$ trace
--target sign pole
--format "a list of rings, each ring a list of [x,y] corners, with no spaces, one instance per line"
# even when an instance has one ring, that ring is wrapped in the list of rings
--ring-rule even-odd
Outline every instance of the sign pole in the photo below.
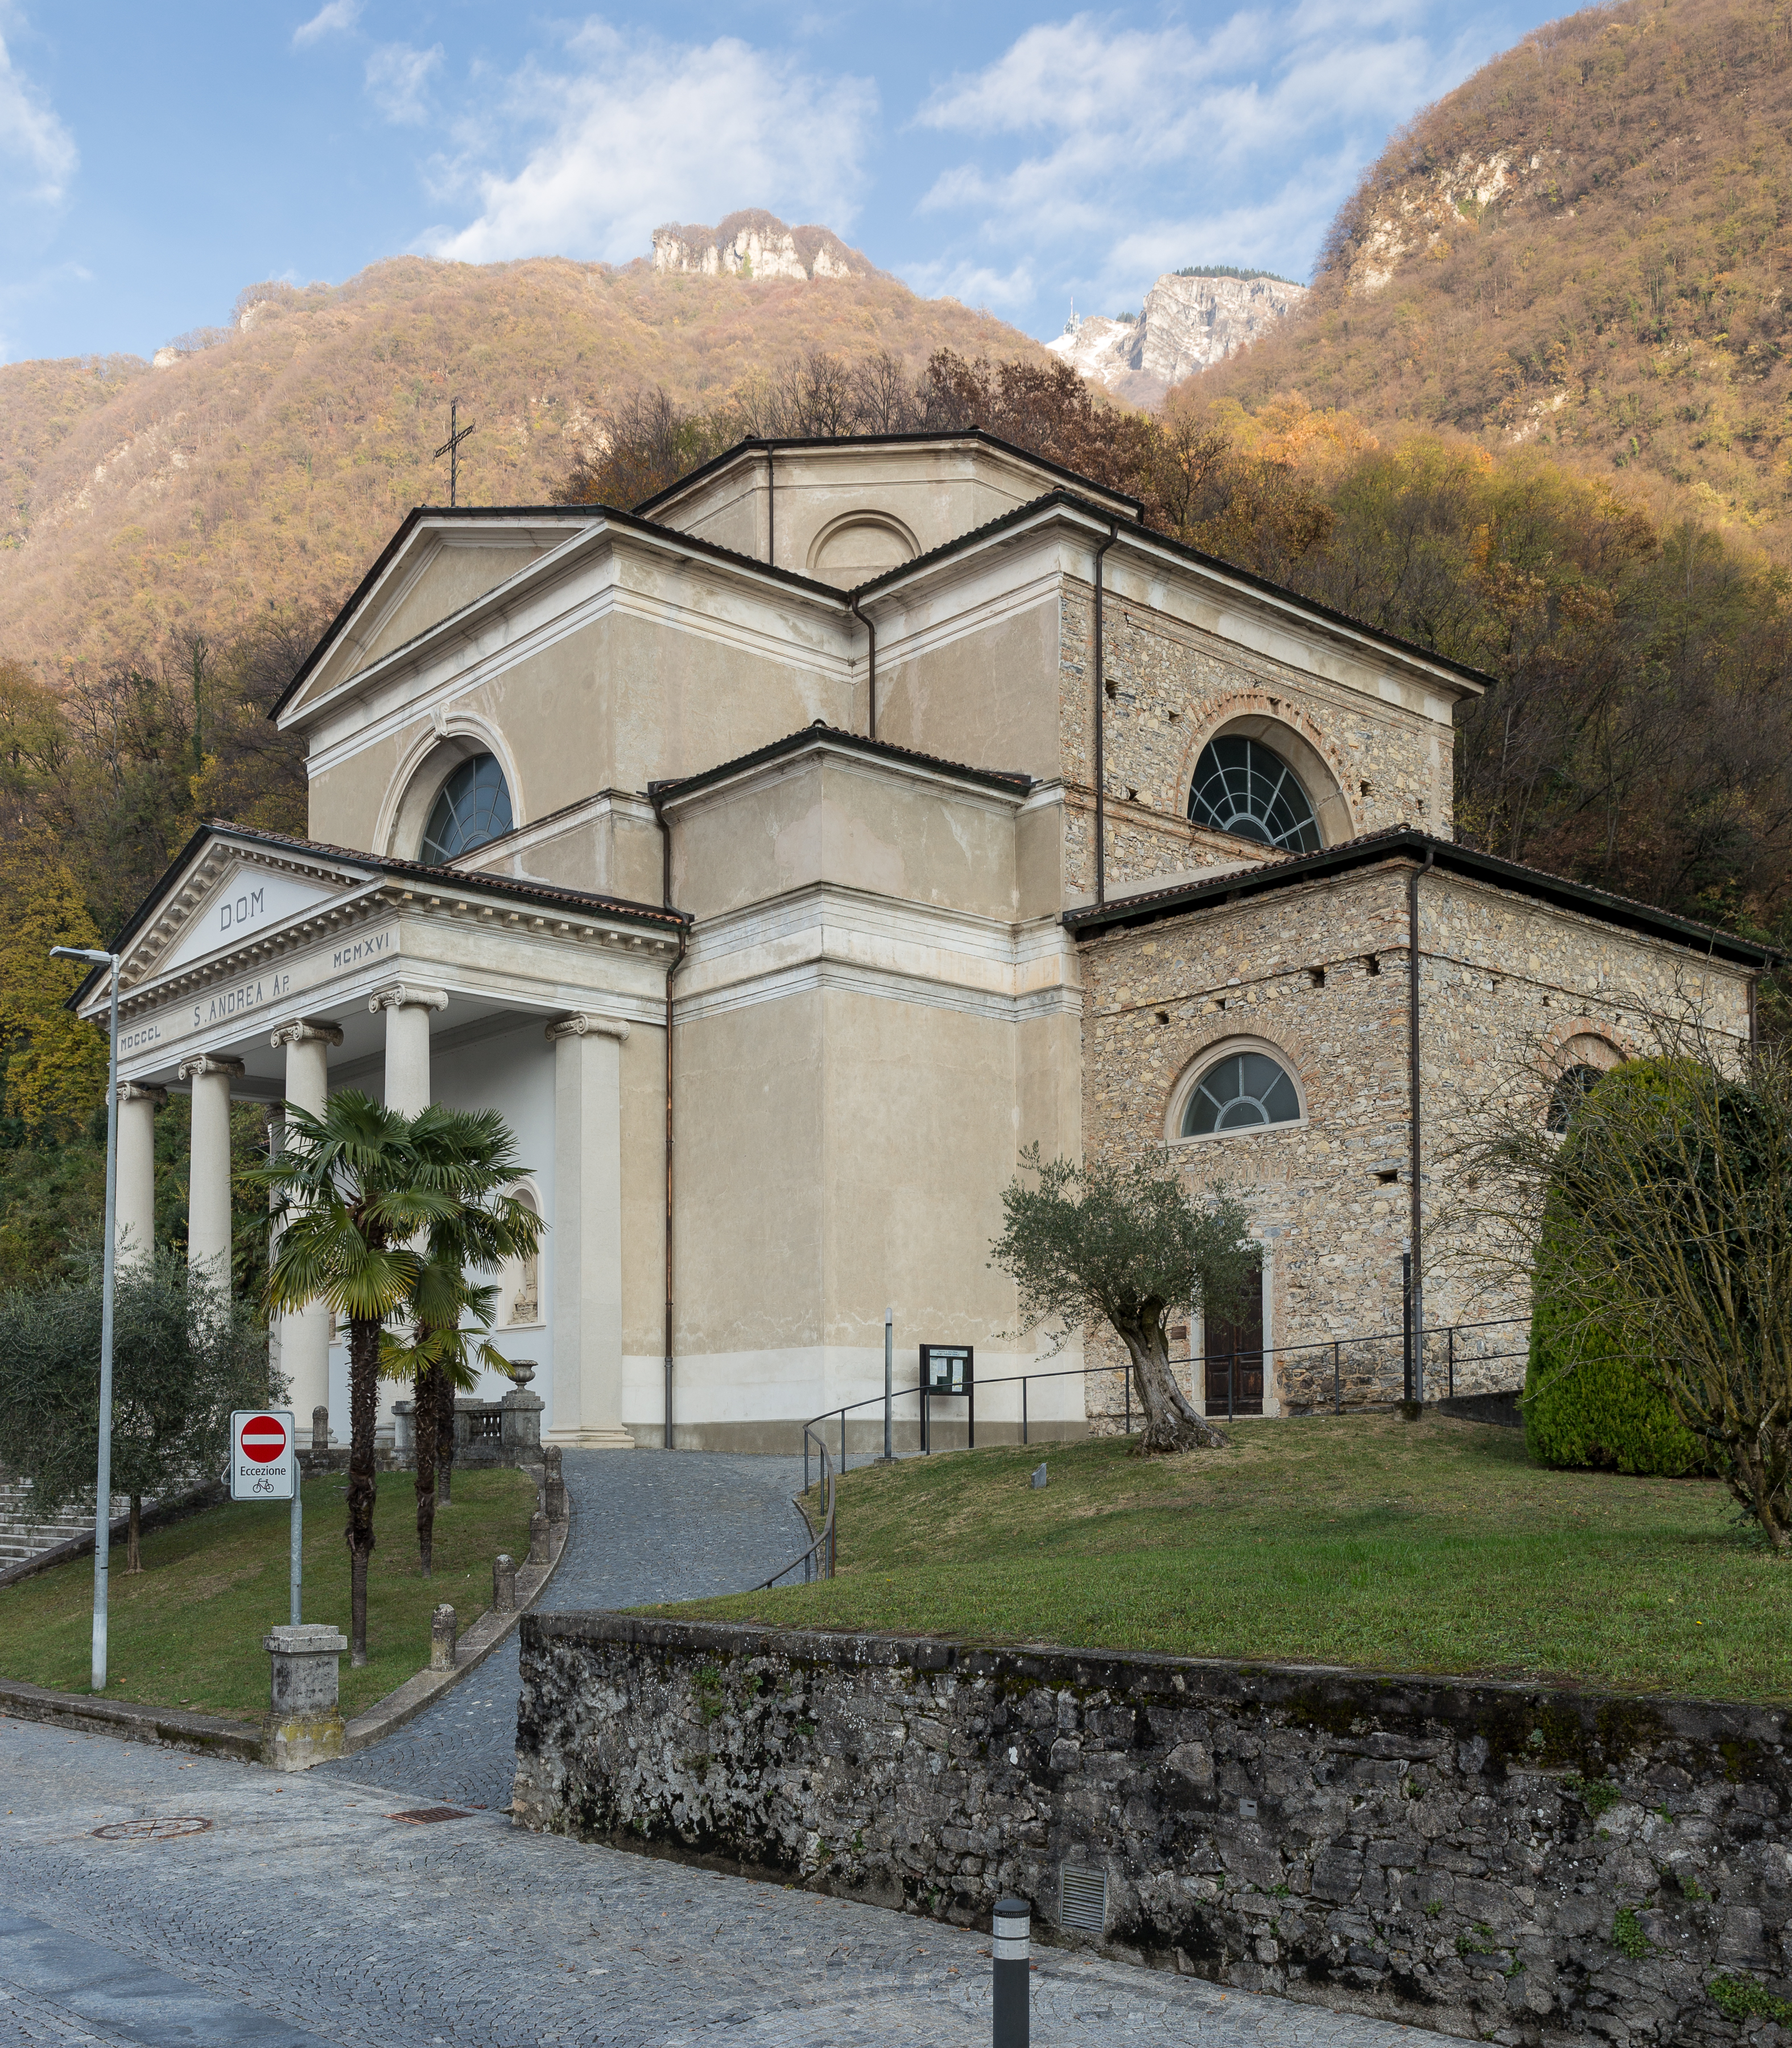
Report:
[[[883,1458],[887,1464],[892,1458],[893,1344],[894,1305],[886,1307],[884,1329],[885,1392],[884,1404]]]
[[[107,1138],[103,1261],[102,1332],[99,1368],[94,1596],[90,1681],[94,1693],[103,1693],[108,1677],[108,1613],[113,1366],[116,1265],[117,1162],[118,1107],[118,1007],[120,956],[95,949],[56,946],[50,955],[107,965],[111,969]]]

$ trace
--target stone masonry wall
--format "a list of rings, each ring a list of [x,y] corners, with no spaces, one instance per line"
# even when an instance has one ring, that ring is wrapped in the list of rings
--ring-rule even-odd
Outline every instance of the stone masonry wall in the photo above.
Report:
[[[1048,1649],[981,1650],[930,1640],[779,1631],[592,1613],[524,1617],[514,1813],[528,1827],[738,1868],[963,1924],[984,1923],[999,1895],[1030,1899],[1038,1933],[1233,1985],[1503,2043],[1786,2042],[1787,2031],[1728,2020],[1712,1992],[1740,1982],[1792,1997],[1792,1860],[1785,1831],[1792,1789],[1784,1712],[1681,1701],[1608,1698],[1503,1685]],[[1061,1926],[1059,1874],[1066,1865],[1106,1874],[1107,1911],[1100,1936]]]
[[[1262,850],[1190,825],[1186,812],[1195,764],[1214,730],[1236,718],[1269,716],[1294,727],[1325,758],[1347,803],[1355,834],[1403,823],[1449,836],[1453,733],[1431,720],[1189,627],[1110,591],[1105,599],[1104,657],[1108,688],[1104,741],[1108,832],[1107,872],[1110,887],[1143,877],[1231,862]],[[1067,581],[1063,588],[1060,641],[1061,773],[1072,790],[1093,790],[1093,590]],[[1092,815],[1072,816],[1068,832],[1066,883],[1072,891],[1093,889]]]
[[[1269,1263],[1274,1385],[1283,1409],[1331,1405],[1333,1339],[1401,1326],[1402,1249],[1410,1233],[1407,879],[1413,863],[1401,859],[1084,941],[1084,1154],[1120,1157],[1166,1141],[1185,1086],[1228,1045],[1260,1045],[1292,1069],[1305,1098],[1301,1124],[1174,1143],[1193,1188],[1224,1181],[1244,1198]],[[1595,1039],[1623,1058],[1648,1048],[1647,1016],[1705,1006],[1718,1027],[1747,1039],[1747,977],[1741,970],[1526,897],[1433,871],[1420,882],[1421,1059],[1428,1325],[1471,1325],[1528,1314],[1528,1297],[1474,1275],[1468,1240],[1438,1235],[1449,1194],[1447,1161],[1484,1097],[1510,1084],[1526,1057],[1541,1048],[1569,1061],[1584,1054],[1569,1041]],[[1455,1340],[1458,1391],[1511,1385],[1522,1375],[1522,1330],[1463,1331]],[[1401,1391],[1402,1351],[1398,1338],[1345,1347],[1340,1365],[1344,1402],[1391,1398]],[[1092,1333],[1088,1359],[1115,1368],[1088,1381],[1091,1415],[1109,1416],[1122,1400],[1119,1346],[1104,1332]],[[1445,1340],[1428,1346],[1427,1374],[1441,1392]]]

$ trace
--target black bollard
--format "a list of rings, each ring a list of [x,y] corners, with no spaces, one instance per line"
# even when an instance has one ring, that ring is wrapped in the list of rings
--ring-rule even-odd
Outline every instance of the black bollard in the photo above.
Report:
[[[1026,1901],[1012,1897],[999,1899],[993,1911],[993,2048],[1030,2048],[1030,1906]]]

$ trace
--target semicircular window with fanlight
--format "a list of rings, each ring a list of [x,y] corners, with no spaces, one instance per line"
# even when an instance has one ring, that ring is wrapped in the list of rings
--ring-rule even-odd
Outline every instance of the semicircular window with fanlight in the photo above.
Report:
[[[1302,1114],[1299,1093],[1291,1074],[1278,1060],[1263,1051],[1248,1049],[1228,1052],[1203,1069],[1187,1096],[1181,1120],[1180,1135],[1186,1137],[1217,1135],[1298,1123]]]
[[[486,752],[463,762],[448,778],[434,802],[425,831],[420,857],[427,864],[440,865],[484,845],[514,829],[510,797],[501,766],[494,755]]]
[[[1288,763],[1261,741],[1234,734],[1220,735],[1204,747],[1197,763],[1187,809],[1193,824],[1294,853],[1317,852],[1322,844],[1317,820],[1306,791]]]

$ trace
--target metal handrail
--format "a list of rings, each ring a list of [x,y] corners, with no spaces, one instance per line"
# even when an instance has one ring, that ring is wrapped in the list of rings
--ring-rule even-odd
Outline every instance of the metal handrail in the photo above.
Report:
[[[1237,1359],[1272,1356],[1280,1361],[1309,1352],[1332,1354],[1334,1368],[1334,1412],[1343,1412],[1339,1371],[1344,1349],[1378,1342],[1404,1340],[1406,1332],[1400,1325],[1336,1339],[1316,1340],[1299,1345],[1266,1344],[1258,1351],[1200,1353],[1201,1360],[1228,1359],[1228,1381]],[[832,1463],[819,1427],[839,1419],[840,1473],[848,1470],[846,1420],[848,1414],[913,1394],[923,1396],[930,1391],[919,1380],[915,1384],[878,1394],[824,1411],[805,1422],[803,1432],[804,1491],[809,1491],[809,1441],[813,1439],[824,1460]],[[1443,1340],[1446,1345],[1449,1398],[1455,1397],[1456,1338],[1464,1333],[1523,1325],[1528,1332],[1528,1315],[1432,1325],[1415,1333],[1420,1354],[1428,1337]],[[1026,1389],[1031,1381],[1120,1371],[1125,1375],[1129,1433],[1131,1389],[1130,1367],[1105,1364],[1009,1375],[978,1382],[980,1388],[1018,1383],[1022,1387],[1022,1443],[1027,1442]],[[1469,1363],[1482,1365],[1528,1356],[1528,1343],[1518,1349],[1476,1355]],[[1356,1401],[1351,1405],[1358,1409],[1398,1406],[1399,1395],[1382,1401]],[[1173,1365],[1195,1363],[1197,1355],[1191,1352],[1168,1361]]]
[[[769,1590],[800,1566],[804,1569],[805,1583],[811,1583],[817,1575],[831,1580],[835,1572],[835,1519],[836,1477],[825,1441],[809,1425],[804,1425],[805,1495],[809,1491],[809,1441],[813,1435],[821,1460],[821,1485],[824,1511],[822,1528],[804,1553],[771,1577],[751,1590]]]

